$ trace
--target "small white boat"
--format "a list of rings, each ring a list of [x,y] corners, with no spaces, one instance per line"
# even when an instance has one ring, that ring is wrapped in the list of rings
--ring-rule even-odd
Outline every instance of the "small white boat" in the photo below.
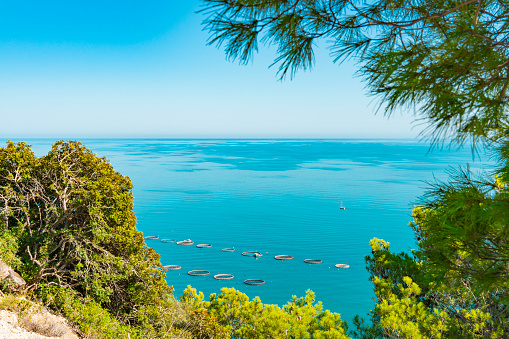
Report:
[[[344,207],[342,202],[341,201],[340,208],[341,210],[345,210],[347,208]]]

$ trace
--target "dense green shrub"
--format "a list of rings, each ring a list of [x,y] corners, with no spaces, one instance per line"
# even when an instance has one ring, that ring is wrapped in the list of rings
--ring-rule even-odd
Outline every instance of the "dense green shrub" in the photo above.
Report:
[[[309,290],[304,298],[293,297],[293,300],[282,307],[275,305],[263,304],[258,297],[250,301],[247,295],[232,288],[223,288],[219,294],[211,294],[209,301],[204,301],[203,293],[198,293],[189,285],[181,298],[182,301],[196,309],[208,310],[221,326],[219,338],[288,338],[343,339],[348,338],[346,325],[340,318],[340,314],[324,311],[321,303],[315,303],[315,294]]]
[[[491,175],[473,173],[469,170],[452,170],[450,180],[446,182],[437,182],[429,189],[423,200],[423,205],[414,208],[412,227],[416,233],[417,249],[409,253],[396,254],[390,251],[389,243],[376,238],[371,241],[372,255],[366,258],[376,297],[376,306],[371,312],[371,321],[368,325],[357,319],[355,337],[366,338],[506,338],[509,334],[509,214],[509,143],[501,142],[498,149],[499,169]]]
[[[26,143],[8,142],[6,147],[0,149],[0,253],[1,258],[18,270],[28,284],[28,290],[39,294],[73,320],[79,323],[85,331],[94,331],[94,327],[104,328],[103,337],[113,337],[127,330],[117,325],[121,323],[135,327],[131,332],[156,336],[162,331],[167,334],[169,327],[164,323],[173,323],[173,313],[168,311],[175,302],[172,296],[172,289],[164,279],[165,274],[159,261],[159,255],[145,245],[143,235],[136,228],[136,220],[133,210],[132,184],[129,178],[115,172],[106,159],[98,157],[78,142],[60,142],[55,144],[47,155],[37,158]],[[118,324],[113,326],[101,326],[104,323]]]

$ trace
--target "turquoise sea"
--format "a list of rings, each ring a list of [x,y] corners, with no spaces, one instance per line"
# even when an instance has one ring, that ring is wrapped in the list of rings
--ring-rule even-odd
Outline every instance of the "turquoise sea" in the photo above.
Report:
[[[472,149],[436,150],[428,154],[429,145],[412,140],[164,140],[142,139],[86,139],[81,142],[100,156],[106,156],[117,171],[130,177],[134,185],[135,209],[139,229],[145,234],[180,240],[190,239],[197,243],[211,244],[212,248],[203,249],[151,240],[145,241],[160,254],[163,265],[182,265],[182,270],[167,272],[167,281],[174,286],[176,295],[180,295],[188,284],[205,293],[206,297],[224,287],[233,287],[252,297],[259,296],[263,302],[284,305],[293,295],[304,296],[307,289],[312,289],[325,308],[341,314],[343,319],[350,321],[357,314],[364,316],[373,306],[373,294],[363,257],[370,252],[369,240],[375,237],[390,241],[393,251],[408,251],[415,247],[413,233],[408,223],[411,219],[411,211],[426,186],[424,182],[448,178],[445,172],[448,167],[472,163]],[[47,153],[54,140],[32,139],[27,141],[39,156]],[[210,271],[211,275],[204,277],[191,277],[186,272],[197,269]],[[214,280],[212,276],[219,273],[233,274],[235,279],[228,281]],[[242,283],[246,279],[262,279],[267,282],[261,286],[249,286]],[[259,251],[264,255],[258,259],[241,256],[242,251]],[[486,155],[482,155],[482,165],[492,171],[493,161]],[[273,256],[282,254],[294,256],[292,261],[277,261]],[[309,265],[302,261],[308,258],[322,259],[323,264]],[[337,269],[333,265],[346,262],[350,269]],[[228,246],[237,250],[232,253],[220,251]],[[482,167],[478,158],[471,167]]]

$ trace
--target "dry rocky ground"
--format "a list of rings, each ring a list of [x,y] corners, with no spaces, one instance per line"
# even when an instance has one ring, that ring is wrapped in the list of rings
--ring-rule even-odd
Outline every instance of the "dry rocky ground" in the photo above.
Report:
[[[77,336],[64,318],[51,314],[46,308],[42,306],[27,300],[21,295],[6,295],[0,291],[0,339],[39,339],[50,338],[79,339]],[[22,290],[26,283],[23,278],[2,260],[0,258],[0,282],[7,284],[9,290],[18,291]],[[25,304],[21,308],[19,304]]]
[[[43,308],[33,313],[19,315],[14,312],[4,310],[0,310],[0,339],[55,339],[59,338],[66,339],[79,339],[77,336],[64,318],[53,315]]]

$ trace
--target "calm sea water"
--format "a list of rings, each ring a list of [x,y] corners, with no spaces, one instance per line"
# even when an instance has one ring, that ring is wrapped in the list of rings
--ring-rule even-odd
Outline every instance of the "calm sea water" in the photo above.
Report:
[[[183,270],[167,272],[167,281],[174,286],[176,296],[189,284],[208,295],[219,291],[223,287],[233,287],[252,297],[259,296],[264,303],[284,305],[293,295],[304,296],[307,289],[312,289],[325,308],[341,314],[343,319],[350,321],[356,313],[364,317],[374,304],[372,288],[363,258],[370,253],[369,240],[375,237],[389,241],[394,251],[408,251],[414,247],[414,236],[408,223],[411,219],[411,210],[426,186],[422,181],[446,178],[445,170],[451,165],[455,166],[473,161],[470,149],[428,152],[429,145],[414,141],[366,140],[158,140],[126,139],[100,140],[94,139],[81,141],[100,156],[106,156],[117,171],[130,177],[134,185],[135,208],[139,229],[145,234],[180,240],[191,238],[196,244],[207,243],[214,247],[207,249],[163,243],[158,240],[146,240],[160,254],[162,263],[181,265]],[[39,156],[47,153],[54,140],[27,140]],[[186,272],[197,269],[211,271],[208,277],[190,277]],[[253,278],[266,280],[264,286],[247,286],[242,281]],[[219,273],[233,274],[235,278],[229,281],[217,281],[211,276]],[[260,251],[264,256],[258,259],[241,256],[242,251]],[[292,261],[277,261],[273,256],[282,254],[294,256]],[[302,262],[307,258],[321,259],[323,264],[309,265]],[[340,270],[333,266],[338,263],[347,263],[351,268]],[[235,247],[234,253],[222,252],[224,247]],[[477,159],[473,167],[482,166]]]

